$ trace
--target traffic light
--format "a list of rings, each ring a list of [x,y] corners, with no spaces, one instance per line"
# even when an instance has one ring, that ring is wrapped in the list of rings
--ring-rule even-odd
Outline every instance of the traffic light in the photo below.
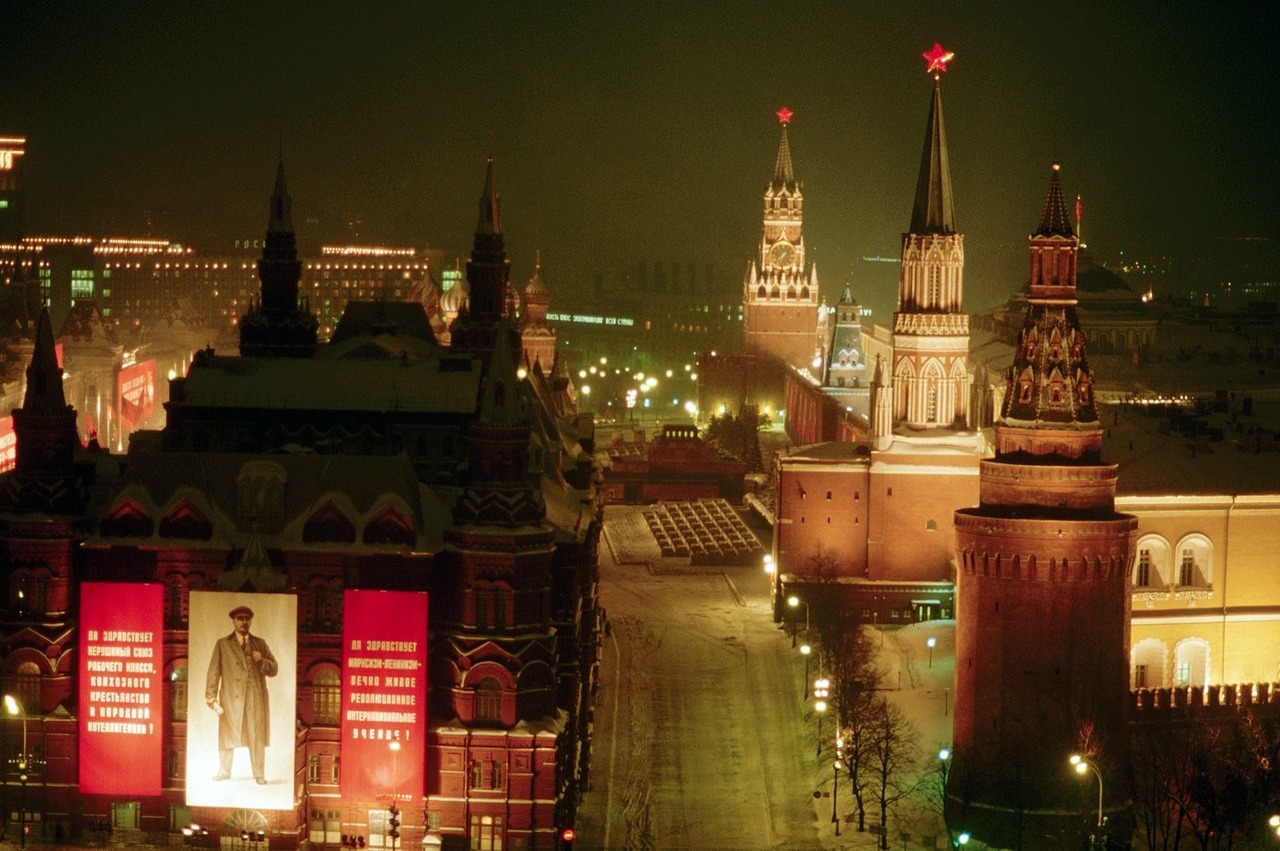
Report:
[[[571,827],[567,827],[562,830],[560,835],[562,851],[572,851],[574,845],[574,841],[576,837],[576,831]]]
[[[393,841],[399,838],[399,829],[400,824],[399,815],[400,812],[394,802],[388,808],[389,815],[387,836]]]

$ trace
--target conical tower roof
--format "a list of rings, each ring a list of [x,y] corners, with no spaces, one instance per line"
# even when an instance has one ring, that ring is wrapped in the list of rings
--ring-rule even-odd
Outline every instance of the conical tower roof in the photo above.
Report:
[[[772,183],[775,189],[795,189],[796,185],[790,149],[787,129],[793,112],[783,106],[778,112],[781,127],[780,140]]]
[[[1039,225],[1033,233],[1037,236],[1060,236],[1069,237],[1074,235],[1060,180],[1060,164],[1056,162],[1052,166],[1051,181],[1044,205]]]
[[[479,218],[476,230],[477,234],[500,234],[502,231],[500,219],[500,199],[496,189],[496,183],[494,175],[494,160],[491,155],[487,160],[487,167],[484,188],[479,201]]]
[[[910,234],[951,234],[956,232],[948,155],[940,92],[940,79],[935,75],[934,86],[910,228]]]
[[[63,370],[57,363],[54,337],[47,308],[42,310],[38,319],[36,337],[31,362],[26,371],[27,383],[22,409],[31,414],[51,415],[66,412],[67,406],[63,386]]]

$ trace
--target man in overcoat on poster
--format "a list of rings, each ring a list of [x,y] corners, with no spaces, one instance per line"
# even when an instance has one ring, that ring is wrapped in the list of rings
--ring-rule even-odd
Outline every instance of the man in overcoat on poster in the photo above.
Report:
[[[241,605],[228,612],[234,626],[232,633],[217,640],[211,655],[206,683],[205,702],[219,717],[219,768],[212,780],[219,781],[230,779],[235,748],[242,747],[248,748],[253,776],[257,784],[265,785],[265,749],[270,743],[270,713],[266,678],[277,676],[278,663],[265,641],[249,632],[254,612],[247,606]]]

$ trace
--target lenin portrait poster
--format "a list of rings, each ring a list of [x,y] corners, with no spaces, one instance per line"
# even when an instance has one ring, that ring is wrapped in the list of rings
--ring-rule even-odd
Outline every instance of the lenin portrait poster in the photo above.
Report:
[[[191,591],[189,607],[188,692],[186,774],[186,805],[286,810],[294,806],[294,763],[297,666],[297,597],[291,594]]]

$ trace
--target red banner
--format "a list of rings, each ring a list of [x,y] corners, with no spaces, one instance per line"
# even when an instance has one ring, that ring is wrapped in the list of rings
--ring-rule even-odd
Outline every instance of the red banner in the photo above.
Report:
[[[423,766],[425,757],[427,594],[414,592],[345,590],[344,594],[341,779],[341,796],[348,800],[419,800],[423,794]]]
[[[157,583],[87,583],[82,583],[79,652],[79,791],[85,794],[156,796],[162,793],[162,730],[164,717],[162,688],[163,586]]]
[[[0,473],[11,471],[16,467],[16,434],[13,427],[13,419],[11,414],[0,417]]]
[[[120,370],[117,376],[116,394],[118,407],[119,420],[126,433],[134,431],[142,425],[153,413],[156,393],[156,360],[148,360]]]

